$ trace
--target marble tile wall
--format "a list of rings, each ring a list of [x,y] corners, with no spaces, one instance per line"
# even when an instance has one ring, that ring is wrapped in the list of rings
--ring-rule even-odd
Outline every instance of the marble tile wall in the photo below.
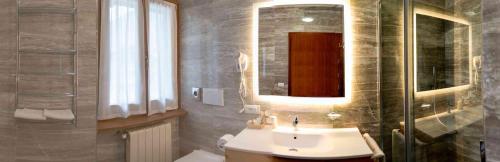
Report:
[[[209,0],[200,2],[193,0],[181,0],[181,72],[182,86],[181,106],[189,112],[188,116],[180,120],[180,154],[185,154],[194,149],[200,148],[219,153],[215,148],[215,140],[225,133],[237,133],[245,127],[245,121],[255,116],[236,113],[242,105],[237,96],[238,80],[239,76],[233,63],[239,51],[251,53],[251,7],[253,0]],[[14,92],[15,79],[11,74],[15,72],[17,20],[15,0],[0,1],[3,8],[0,12],[0,147],[0,159],[7,162],[20,161],[95,161],[95,98],[97,62],[96,27],[97,8],[95,1],[79,1],[79,22],[80,84],[80,90],[78,114],[79,123],[76,128],[41,126],[30,123],[19,123],[13,118]],[[402,73],[401,68],[402,52],[401,44],[402,26],[401,21],[394,21],[390,19],[400,20],[402,14],[399,0],[384,0],[383,10],[388,11],[382,13],[383,31],[383,50],[381,58],[384,65],[381,70],[382,81],[380,95],[384,96],[381,105],[381,119],[378,111],[377,100],[378,93],[373,87],[375,77],[366,77],[367,83],[359,82],[359,94],[365,98],[357,100],[366,103],[353,106],[338,106],[334,108],[348,118],[332,124],[338,126],[359,126],[372,133],[378,134],[379,120],[383,119],[382,134],[385,153],[390,152],[390,130],[398,127],[396,123],[402,120]],[[495,143],[499,143],[500,122],[496,97],[500,83],[498,80],[497,63],[500,59],[495,53],[499,50],[496,45],[500,38],[497,28],[500,24],[498,7],[500,3],[495,0],[483,0],[484,32],[484,42],[483,69],[484,85],[485,129],[488,153],[488,161],[500,161],[500,157],[496,154],[500,149]],[[355,53],[370,53],[376,46],[376,40],[373,36],[374,29],[375,6],[374,2],[355,1],[353,6],[358,10],[357,28],[358,33],[371,33],[357,41],[362,48]],[[309,113],[306,109],[318,106],[306,105],[291,105],[271,103],[263,103],[265,107],[273,110],[286,123],[286,115],[298,113],[302,116],[307,124],[331,124],[323,115],[333,107],[319,107],[319,111]],[[195,86],[224,88],[226,95],[226,107],[206,106],[190,98],[190,88]],[[115,147],[109,154],[119,162],[123,156],[121,141],[110,145],[98,148],[103,149]],[[369,55],[358,58],[362,65],[374,64],[377,57]],[[112,133],[99,138],[99,144],[117,140]],[[303,112],[286,111],[290,109],[297,109]],[[371,8],[367,11],[360,11],[363,7]],[[368,45],[360,45],[364,41],[369,42]],[[102,156],[101,161],[107,161],[106,157]],[[475,134],[472,129],[468,134]]]
[[[15,162],[16,146],[16,134],[15,121],[13,117],[14,109],[13,110],[15,94],[15,76],[10,75],[16,73],[16,55],[17,45],[16,41],[17,37],[17,19],[16,0],[1,0],[0,5],[4,7],[0,12],[0,160],[7,162]]]
[[[393,155],[392,150],[393,146],[392,139],[392,129],[401,129],[399,122],[403,120],[404,106],[403,63],[403,13],[402,6],[403,4],[401,0],[382,0],[381,3],[381,45],[382,50],[381,55],[381,76],[380,95],[382,96],[381,103],[381,133],[383,150],[386,155],[386,161],[391,162],[394,156],[399,157],[405,156],[397,153]]]
[[[500,94],[500,63],[500,46],[498,45],[500,42],[500,1],[494,0],[482,0],[483,32],[483,74],[482,72],[483,80],[483,106],[485,111],[484,114],[485,122],[484,120],[485,137],[487,153],[487,162],[500,162],[500,145],[500,98],[498,97]]]
[[[76,41],[78,45],[78,74],[77,118],[76,125],[66,125],[59,123],[42,124],[34,122],[29,122],[13,119],[15,90],[15,78],[12,74],[16,73],[17,29],[17,0],[5,0],[0,2],[3,9],[0,12],[0,39],[0,52],[0,71],[2,80],[0,84],[0,121],[0,160],[7,162],[23,162],[27,161],[34,162],[87,162],[96,160],[96,122],[97,76],[97,1],[78,0],[75,6],[77,8],[78,34]],[[22,48],[53,49],[63,48],[68,49],[73,47],[64,41],[73,42],[73,37],[70,31],[65,30],[64,26],[73,18],[57,14],[54,19],[43,19],[42,13],[39,20],[27,21],[27,19],[37,17],[33,15],[20,18],[20,23],[36,23],[20,29],[23,37]],[[69,8],[73,7],[72,0],[47,0],[41,1],[21,0],[19,5],[27,7],[54,7]],[[51,67],[51,64],[27,64],[27,68],[36,69],[28,66]],[[62,89],[66,90],[66,85],[57,86],[50,91],[57,92]],[[34,86],[25,90],[36,90]],[[46,26],[48,21],[52,22],[50,26]],[[43,34],[53,33],[47,36]]]
[[[180,0],[180,47],[181,107],[188,111],[188,115],[180,120],[181,155],[187,154],[194,149],[202,149],[222,154],[215,146],[217,139],[226,133],[236,134],[246,127],[246,121],[257,116],[237,113],[243,107],[238,94],[240,75],[236,68],[236,60],[240,51],[251,56],[252,42],[252,6],[254,2],[262,2],[255,0],[208,0],[204,1],[190,0]],[[293,105],[282,103],[255,101],[250,97],[246,101],[251,104],[260,104],[265,109],[271,110],[279,119],[284,126],[291,120],[289,115],[299,114],[301,119],[301,126],[315,126],[320,125],[328,127],[359,127],[362,131],[371,133],[378,140],[380,123],[378,100],[378,45],[377,32],[378,8],[377,1],[351,0],[353,16],[354,46],[354,59],[353,98],[350,104],[330,106],[322,106],[307,104]],[[223,88],[225,95],[225,107],[204,105],[199,101],[193,99],[190,94],[192,87],[213,88]],[[332,110],[340,113],[344,116],[333,124],[325,115]],[[250,81],[253,73],[249,70],[245,75]],[[248,85],[249,93],[253,87]]]

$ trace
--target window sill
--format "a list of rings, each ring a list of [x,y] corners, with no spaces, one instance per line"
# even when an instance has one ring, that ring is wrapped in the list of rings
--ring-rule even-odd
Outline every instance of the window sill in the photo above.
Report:
[[[150,125],[163,121],[167,119],[179,117],[183,116],[188,113],[182,109],[176,109],[178,110],[173,110],[165,112],[166,113],[156,114],[151,116],[143,115],[132,116],[128,118],[124,119],[121,118],[115,119],[106,120],[98,121],[97,126],[97,130],[99,131],[103,131],[119,129],[126,129],[144,126]]]

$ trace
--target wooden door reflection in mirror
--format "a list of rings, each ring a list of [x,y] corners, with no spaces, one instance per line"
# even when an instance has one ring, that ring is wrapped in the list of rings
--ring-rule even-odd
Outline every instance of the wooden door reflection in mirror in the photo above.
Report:
[[[343,56],[343,46],[342,48],[343,38],[342,33],[331,33],[309,32],[289,32],[289,75],[288,96],[306,97],[344,97]]]

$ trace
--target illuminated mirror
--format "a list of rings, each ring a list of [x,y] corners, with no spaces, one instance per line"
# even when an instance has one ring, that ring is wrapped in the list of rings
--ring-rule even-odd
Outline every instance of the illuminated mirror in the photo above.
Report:
[[[345,97],[344,56],[344,5],[338,4],[297,4],[295,5],[278,5],[259,8],[258,19],[259,26],[258,30],[259,74],[259,89],[260,95],[269,95],[303,97]]]
[[[433,91],[439,91],[443,92],[459,88],[467,88],[471,83],[471,36],[470,38],[471,30],[470,26],[467,21],[441,14],[421,10],[417,10],[414,16],[415,34],[415,51],[414,60],[416,73],[415,74],[415,88],[416,92]]]

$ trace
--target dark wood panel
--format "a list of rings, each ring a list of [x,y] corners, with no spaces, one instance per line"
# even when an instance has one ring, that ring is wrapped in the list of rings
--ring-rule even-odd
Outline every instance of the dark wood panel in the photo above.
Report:
[[[289,96],[310,97],[344,97],[344,90],[343,41],[342,33],[324,33],[302,32],[291,32],[289,35],[289,86],[288,88]]]

